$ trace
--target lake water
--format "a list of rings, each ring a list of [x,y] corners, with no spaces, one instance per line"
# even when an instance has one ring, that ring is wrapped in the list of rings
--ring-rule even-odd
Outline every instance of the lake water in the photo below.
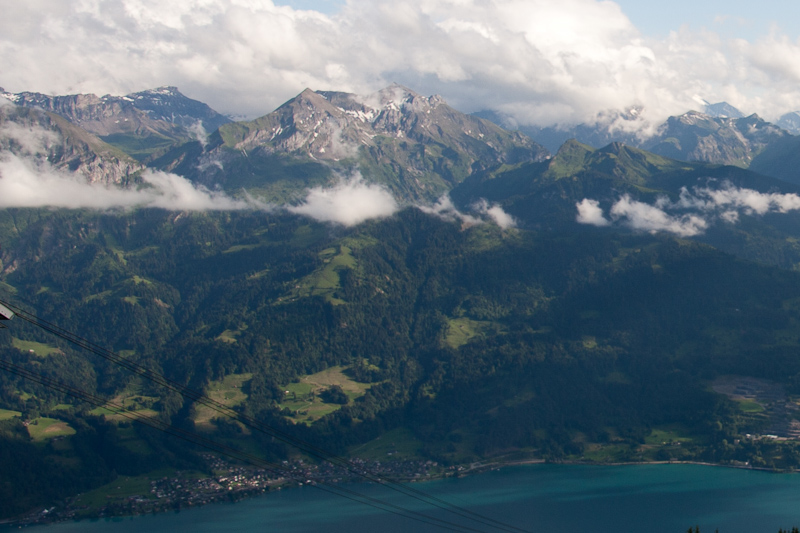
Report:
[[[508,468],[458,479],[447,479],[411,485],[418,489],[470,510],[526,530],[547,533],[595,533],[612,532],[683,533],[691,526],[698,525],[703,533],[776,533],[781,528],[800,526],[800,474],[774,474],[747,470],[695,465],[586,466],[570,465],[528,465]],[[31,528],[42,533],[91,532],[103,531],[160,533],[249,532],[263,531],[302,532],[316,531],[357,533],[422,531],[447,531],[355,503],[310,486],[273,492],[234,504],[217,504],[175,513],[119,519],[65,523]],[[346,486],[362,494],[387,500],[444,519],[457,521],[452,517],[372,484],[354,484]],[[496,531],[474,522],[469,526],[482,531]]]

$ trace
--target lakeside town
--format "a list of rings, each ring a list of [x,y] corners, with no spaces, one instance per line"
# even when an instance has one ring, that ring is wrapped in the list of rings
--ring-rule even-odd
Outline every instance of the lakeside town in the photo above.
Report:
[[[171,475],[149,481],[145,491],[135,494],[128,493],[120,480],[116,480],[106,495],[107,502],[99,505],[85,494],[66,499],[59,505],[34,511],[4,524],[16,527],[22,527],[69,520],[98,519],[159,513],[197,507],[213,503],[234,502],[266,492],[307,485],[323,485],[335,491],[335,485],[362,480],[364,474],[395,482],[409,482],[426,480],[457,474],[468,469],[463,466],[442,467],[436,462],[428,460],[414,460],[383,462],[355,458],[350,462],[355,468],[348,468],[327,463],[312,464],[302,460],[283,461],[281,470],[276,470],[237,465],[211,453],[203,453],[202,457],[212,475],[202,475],[195,471],[174,471]]]

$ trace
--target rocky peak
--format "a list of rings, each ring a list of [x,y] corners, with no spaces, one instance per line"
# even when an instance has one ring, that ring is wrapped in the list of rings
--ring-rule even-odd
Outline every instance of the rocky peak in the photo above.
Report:
[[[148,132],[169,137],[192,136],[185,130],[193,128],[200,122],[206,131],[214,131],[221,125],[231,121],[203,103],[189,98],[180,93],[176,87],[166,86],[123,96],[105,95],[101,97],[91,94],[80,94],[61,96],[54,96],[31,92],[13,93],[4,93],[3,96],[18,105],[25,107],[37,108],[60,115],[95,135],[104,136],[119,134],[141,134]]]

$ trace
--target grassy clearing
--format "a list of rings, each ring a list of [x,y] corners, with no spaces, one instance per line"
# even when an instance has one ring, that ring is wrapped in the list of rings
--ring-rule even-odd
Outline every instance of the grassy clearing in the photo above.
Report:
[[[590,461],[600,463],[614,463],[627,461],[627,459],[630,448],[627,444],[589,444],[584,448],[583,458]]]
[[[114,255],[121,264],[128,265],[125,257],[125,253],[123,249],[118,242],[113,236],[114,235],[106,234],[104,236],[106,244],[109,249]]]
[[[26,352],[33,353],[38,356],[45,357],[57,353],[63,353],[59,348],[46,344],[33,341],[27,341],[12,337],[12,343],[14,347],[21,351]]]
[[[377,460],[384,461],[388,459],[401,460],[409,460],[419,457],[422,444],[414,435],[411,430],[404,428],[398,428],[385,433],[374,440],[354,448],[350,451],[350,455],[367,460]]]
[[[235,245],[230,247],[222,252],[224,254],[237,253],[235,252],[251,250],[264,246],[264,244],[249,244],[247,245]]]
[[[152,245],[129,251],[126,252],[126,256],[133,257],[144,255],[160,251],[160,246]]]
[[[671,425],[658,428],[654,428],[651,432],[645,439],[645,444],[652,445],[663,445],[671,443],[690,443],[694,440],[683,427],[676,425]]]
[[[286,408],[293,412],[292,416],[286,417],[295,422],[307,423],[309,424],[341,408],[340,404],[330,404],[325,402],[319,397],[320,393],[334,385],[338,385],[346,394],[351,402],[364,394],[371,385],[356,382],[344,374],[344,367],[336,366],[315,374],[303,377],[296,383],[290,383],[284,386],[285,395],[283,401],[278,405],[282,409]]]
[[[97,299],[104,300],[113,294],[113,291],[107,290],[99,293],[93,294],[88,296],[83,299],[84,302],[89,302]]]
[[[2,409],[0,409],[0,420],[8,420],[15,417],[21,416],[21,412],[17,411]]]
[[[335,293],[341,288],[341,283],[339,272],[344,269],[357,269],[357,264],[350,247],[344,245],[326,249],[318,254],[325,265],[306,277],[295,287],[294,297],[322,296],[332,303],[337,305],[347,303],[335,297]]]
[[[130,411],[134,411],[138,416],[152,418],[158,416],[158,412],[152,408],[158,401],[159,397],[145,396],[138,394],[136,386],[124,391],[115,397],[111,399],[111,403],[125,408]],[[113,422],[123,422],[130,419],[117,413],[115,409],[100,406],[90,411],[90,413],[96,416],[103,416],[106,421]]]
[[[31,422],[28,426],[28,432],[31,438],[35,441],[42,441],[53,438],[58,437],[74,435],[76,432],[68,423],[55,419],[44,417],[40,417]]]
[[[209,384],[206,390],[206,394],[212,399],[229,407],[235,406],[241,403],[247,399],[247,395],[241,390],[244,384],[252,378],[252,373],[246,373],[242,374],[233,374],[226,376],[220,380],[214,381]],[[208,431],[213,430],[215,427],[210,419],[220,416],[217,412],[206,406],[196,406],[193,418],[196,428]]]
[[[267,275],[270,271],[269,269],[265,269],[265,270],[255,272],[247,277],[248,280],[254,280],[259,279]]]
[[[757,402],[752,400],[744,399],[734,399],[737,403],[739,408],[742,412],[749,413],[760,413],[765,411],[764,406]]]
[[[11,294],[17,294],[18,290],[17,288],[5,282],[0,281],[0,291],[6,291]]]
[[[237,330],[225,330],[214,339],[224,342],[229,343],[236,343],[241,335],[248,327],[245,323]]]
[[[473,320],[465,317],[448,319],[448,328],[444,339],[444,343],[454,349],[466,344],[476,337],[499,332],[501,328],[499,324],[495,322]]]

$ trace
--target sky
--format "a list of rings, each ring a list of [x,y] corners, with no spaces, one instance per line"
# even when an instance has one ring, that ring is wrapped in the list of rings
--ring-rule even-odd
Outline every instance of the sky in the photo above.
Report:
[[[800,2],[753,1],[517,0],[198,0],[31,0],[24,2],[0,0],[0,86],[12,92],[123,94],[170,84],[221,112],[245,119],[266,114],[304,89],[345,91],[367,95],[396,81],[424,95],[439,94],[461,112],[491,109],[505,114],[520,124],[552,125],[591,122],[608,110],[640,108],[642,124],[657,124],[667,117],[701,107],[703,101],[727,101],[747,114],[755,112],[771,121],[800,107]]]

